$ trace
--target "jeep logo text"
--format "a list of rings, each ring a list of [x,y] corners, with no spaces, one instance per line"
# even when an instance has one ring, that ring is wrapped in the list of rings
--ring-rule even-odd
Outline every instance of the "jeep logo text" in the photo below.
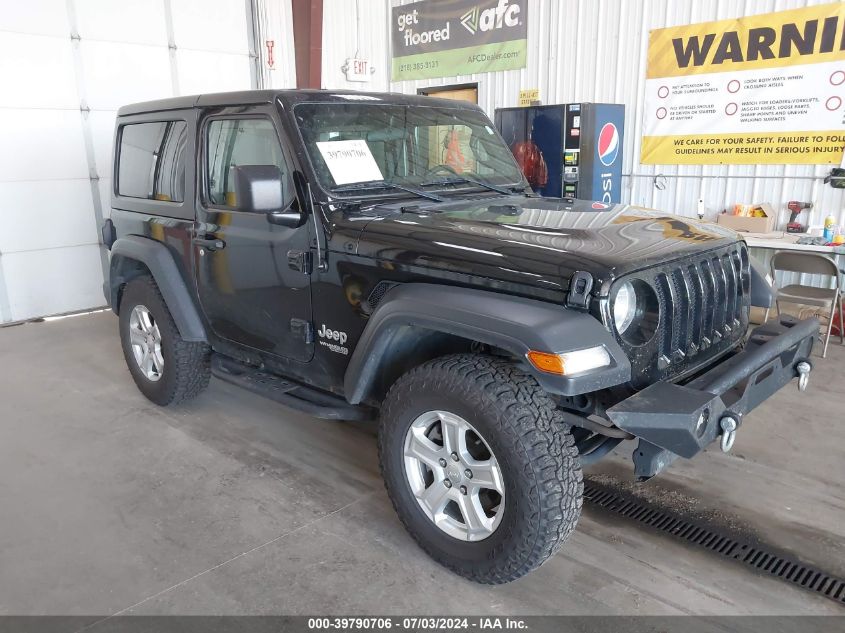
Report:
[[[327,328],[325,324],[321,324],[321,328],[318,332],[318,335],[322,338],[336,341],[342,345],[346,342],[348,337],[346,333],[341,331],[332,330]]]

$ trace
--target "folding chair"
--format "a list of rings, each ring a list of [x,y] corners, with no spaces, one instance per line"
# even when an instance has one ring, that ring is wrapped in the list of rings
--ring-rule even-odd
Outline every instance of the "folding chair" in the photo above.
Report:
[[[772,280],[776,279],[775,272],[779,270],[800,273],[821,275],[834,277],[836,283],[833,289],[797,284],[790,284],[780,289],[775,282],[775,303],[778,315],[780,315],[780,302],[810,305],[830,309],[828,326],[821,357],[826,355],[833,324],[834,316],[838,306],[840,325],[840,343],[845,343],[845,321],[843,321],[843,294],[839,268],[834,260],[821,254],[786,251],[778,251],[770,260]]]

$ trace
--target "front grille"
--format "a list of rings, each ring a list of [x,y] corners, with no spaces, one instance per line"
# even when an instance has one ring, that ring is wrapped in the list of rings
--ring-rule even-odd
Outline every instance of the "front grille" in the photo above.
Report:
[[[667,315],[667,327],[663,329],[660,352],[658,362],[662,368],[705,350],[725,339],[732,339],[735,332],[742,327],[743,293],[742,266],[740,253],[736,250],[732,252],[715,254],[697,262],[681,265],[669,271],[657,274],[662,312]]]
[[[647,384],[656,380],[685,374],[732,347],[742,338],[748,326],[749,290],[749,263],[747,250],[743,241],[732,246],[637,273],[633,276],[651,285],[657,296],[660,309],[660,318],[656,333],[646,345],[635,348],[618,336],[621,345],[630,349],[635,378],[633,383]]]

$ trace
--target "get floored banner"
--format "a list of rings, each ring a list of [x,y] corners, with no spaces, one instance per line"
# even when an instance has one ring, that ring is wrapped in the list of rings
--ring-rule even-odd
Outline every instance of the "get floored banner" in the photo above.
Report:
[[[428,0],[421,2],[392,7],[392,77],[394,81],[430,78],[524,68],[527,60],[527,0]]]
[[[645,164],[840,164],[845,137],[845,3],[835,3],[735,19],[655,30],[650,33],[641,162]]]

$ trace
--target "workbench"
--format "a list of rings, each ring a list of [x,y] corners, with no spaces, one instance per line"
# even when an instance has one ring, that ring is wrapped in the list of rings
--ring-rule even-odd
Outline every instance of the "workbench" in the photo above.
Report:
[[[824,254],[835,260],[840,269],[845,268],[845,244],[834,247],[830,246],[797,244],[797,240],[808,235],[804,233],[789,233],[782,231],[776,231],[767,233],[741,233],[749,248],[750,255],[763,265],[765,270],[769,271],[771,256],[778,251],[795,251]],[[777,281],[780,286],[797,283],[819,287],[826,287],[831,288],[835,286],[835,281],[833,277],[792,273],[784,271],[779,271]]]
[[[845,244],[833,247],[829,246],[797,244],[797,240],[809,235],[801,233],[787,233],[782,230],[768,233],[741,233],[750,249],[788,250],[793,251],[813,252],[825,254],[832,256],[845,255]]]

